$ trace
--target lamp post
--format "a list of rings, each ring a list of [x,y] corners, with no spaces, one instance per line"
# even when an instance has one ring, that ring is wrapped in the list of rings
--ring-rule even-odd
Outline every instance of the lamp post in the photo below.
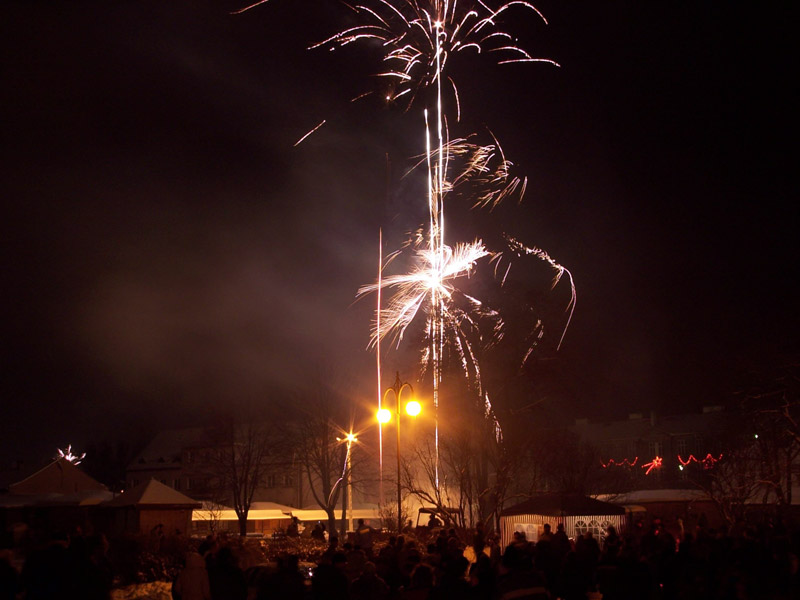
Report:
[[[351,475],[351,445],[359,439],[351,431],[342,438],[337,437],[337,442],[345,441],[347,445],[346,447],[345,470],[344,475],[346,478],[346,493],[343,495],[346,496],[346,505],[343,501],[343,507],[346,512],[348,524],[347,531],[354,531],[353,524],[352,478]]]
[[[390,392],[393,392],[396,400],[396,451],[397,473],[397,487],[398,533],[402,532],[401,493],[401,478],[400,409],[400,401],[402,393],[405,388],[409,389],[413,398],[413,388],[409,382],[402,382],[397,371],[395,382],[392,386],[386,389],[383,395],[381,406],[386,406],[386,399]],[[406,412],[412,416],[417,416],[420,411],[420,406],[418,402],[411,400],[406,404]],[[382,423],[387,423],[391,418],[391,412],[385,408],[381,408],[378,412],[378,420]]]

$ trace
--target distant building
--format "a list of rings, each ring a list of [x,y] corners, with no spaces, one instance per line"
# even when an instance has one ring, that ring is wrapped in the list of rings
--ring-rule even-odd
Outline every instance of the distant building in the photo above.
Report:
[[[225,500],[219,497],[220,490],[215,484],[215,469],[213,454],[219,446],[207,429],[200,428],[162,430],[130,463],[126,471],[127,488],[132,488],[152,479],[199,500]],[[303,488],[301,484],[299,469],[281,457],[275,457],[268,467],[260,489],[256,494],[255,500],[276,502],[282,504],[301,506],[308,502],[307,494],[303,497]]]
[[[732,523],[748,515],[798,514],[800,500],[800,451],[783,424],[771,418],[759,419],[759,413],[744,413],[711,406],[698,413],[659,417],[655,414],[631,414],[628,419],[608,422],[593,422],[583,419],[576,420],[573,430],[595,461],[589,484],[589,491],[605,500],[623,505],[644,518],[658,516],[679,524],[681,529],[703,523],[718,525],[725,521]]]
[[[717,406],[703,408],[703,412],[662,417],[653,412],[646,416],[640,413],[630,414],[628,419],[602,422],[590,422],[584,418],[576,420],[573,430],[583,442],[593,447],[597,455],[598,467],[606,471],[608,476],[599,478],[600,492],[609,493],[642,489],[693,487],[687,476],[687,466],[705,461],[709,468],[724,454],[726,441],[724,433],[729,430],[728,421],[732,416]],[[614,476],[615,471],[625,477]],[[622,487],[626,489],[604,489]]]

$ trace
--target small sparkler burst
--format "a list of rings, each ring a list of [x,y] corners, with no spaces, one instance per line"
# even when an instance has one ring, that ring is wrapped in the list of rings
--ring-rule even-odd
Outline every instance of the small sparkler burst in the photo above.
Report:
[[[79,465],[86,456],[85,452],[79,455],[73,454],[71,443],[65,450],[57,449],[58,457],[66,460],[74,465]]]

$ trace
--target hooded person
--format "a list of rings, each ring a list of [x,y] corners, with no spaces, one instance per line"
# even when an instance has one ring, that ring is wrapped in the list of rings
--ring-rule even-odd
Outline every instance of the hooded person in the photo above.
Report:
[[[191,551],[186,554],[185,566],[173,585],[173,598],[180,600],[211,600],[211,596],[208,576],[204,559],[197,551]]]

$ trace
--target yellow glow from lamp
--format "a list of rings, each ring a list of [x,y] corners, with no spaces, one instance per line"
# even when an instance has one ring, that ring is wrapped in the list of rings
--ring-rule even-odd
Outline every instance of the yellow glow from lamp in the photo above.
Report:
[[[391,419],[391,411],[387,409],[383,408],[377,411],[377,419],[379,422],[384,424],[389,422]]]
[[[419,402],[413,400],[406,403],[406,411],[408,415],[415,417],[419,415],[421,411],[421,406]]]

